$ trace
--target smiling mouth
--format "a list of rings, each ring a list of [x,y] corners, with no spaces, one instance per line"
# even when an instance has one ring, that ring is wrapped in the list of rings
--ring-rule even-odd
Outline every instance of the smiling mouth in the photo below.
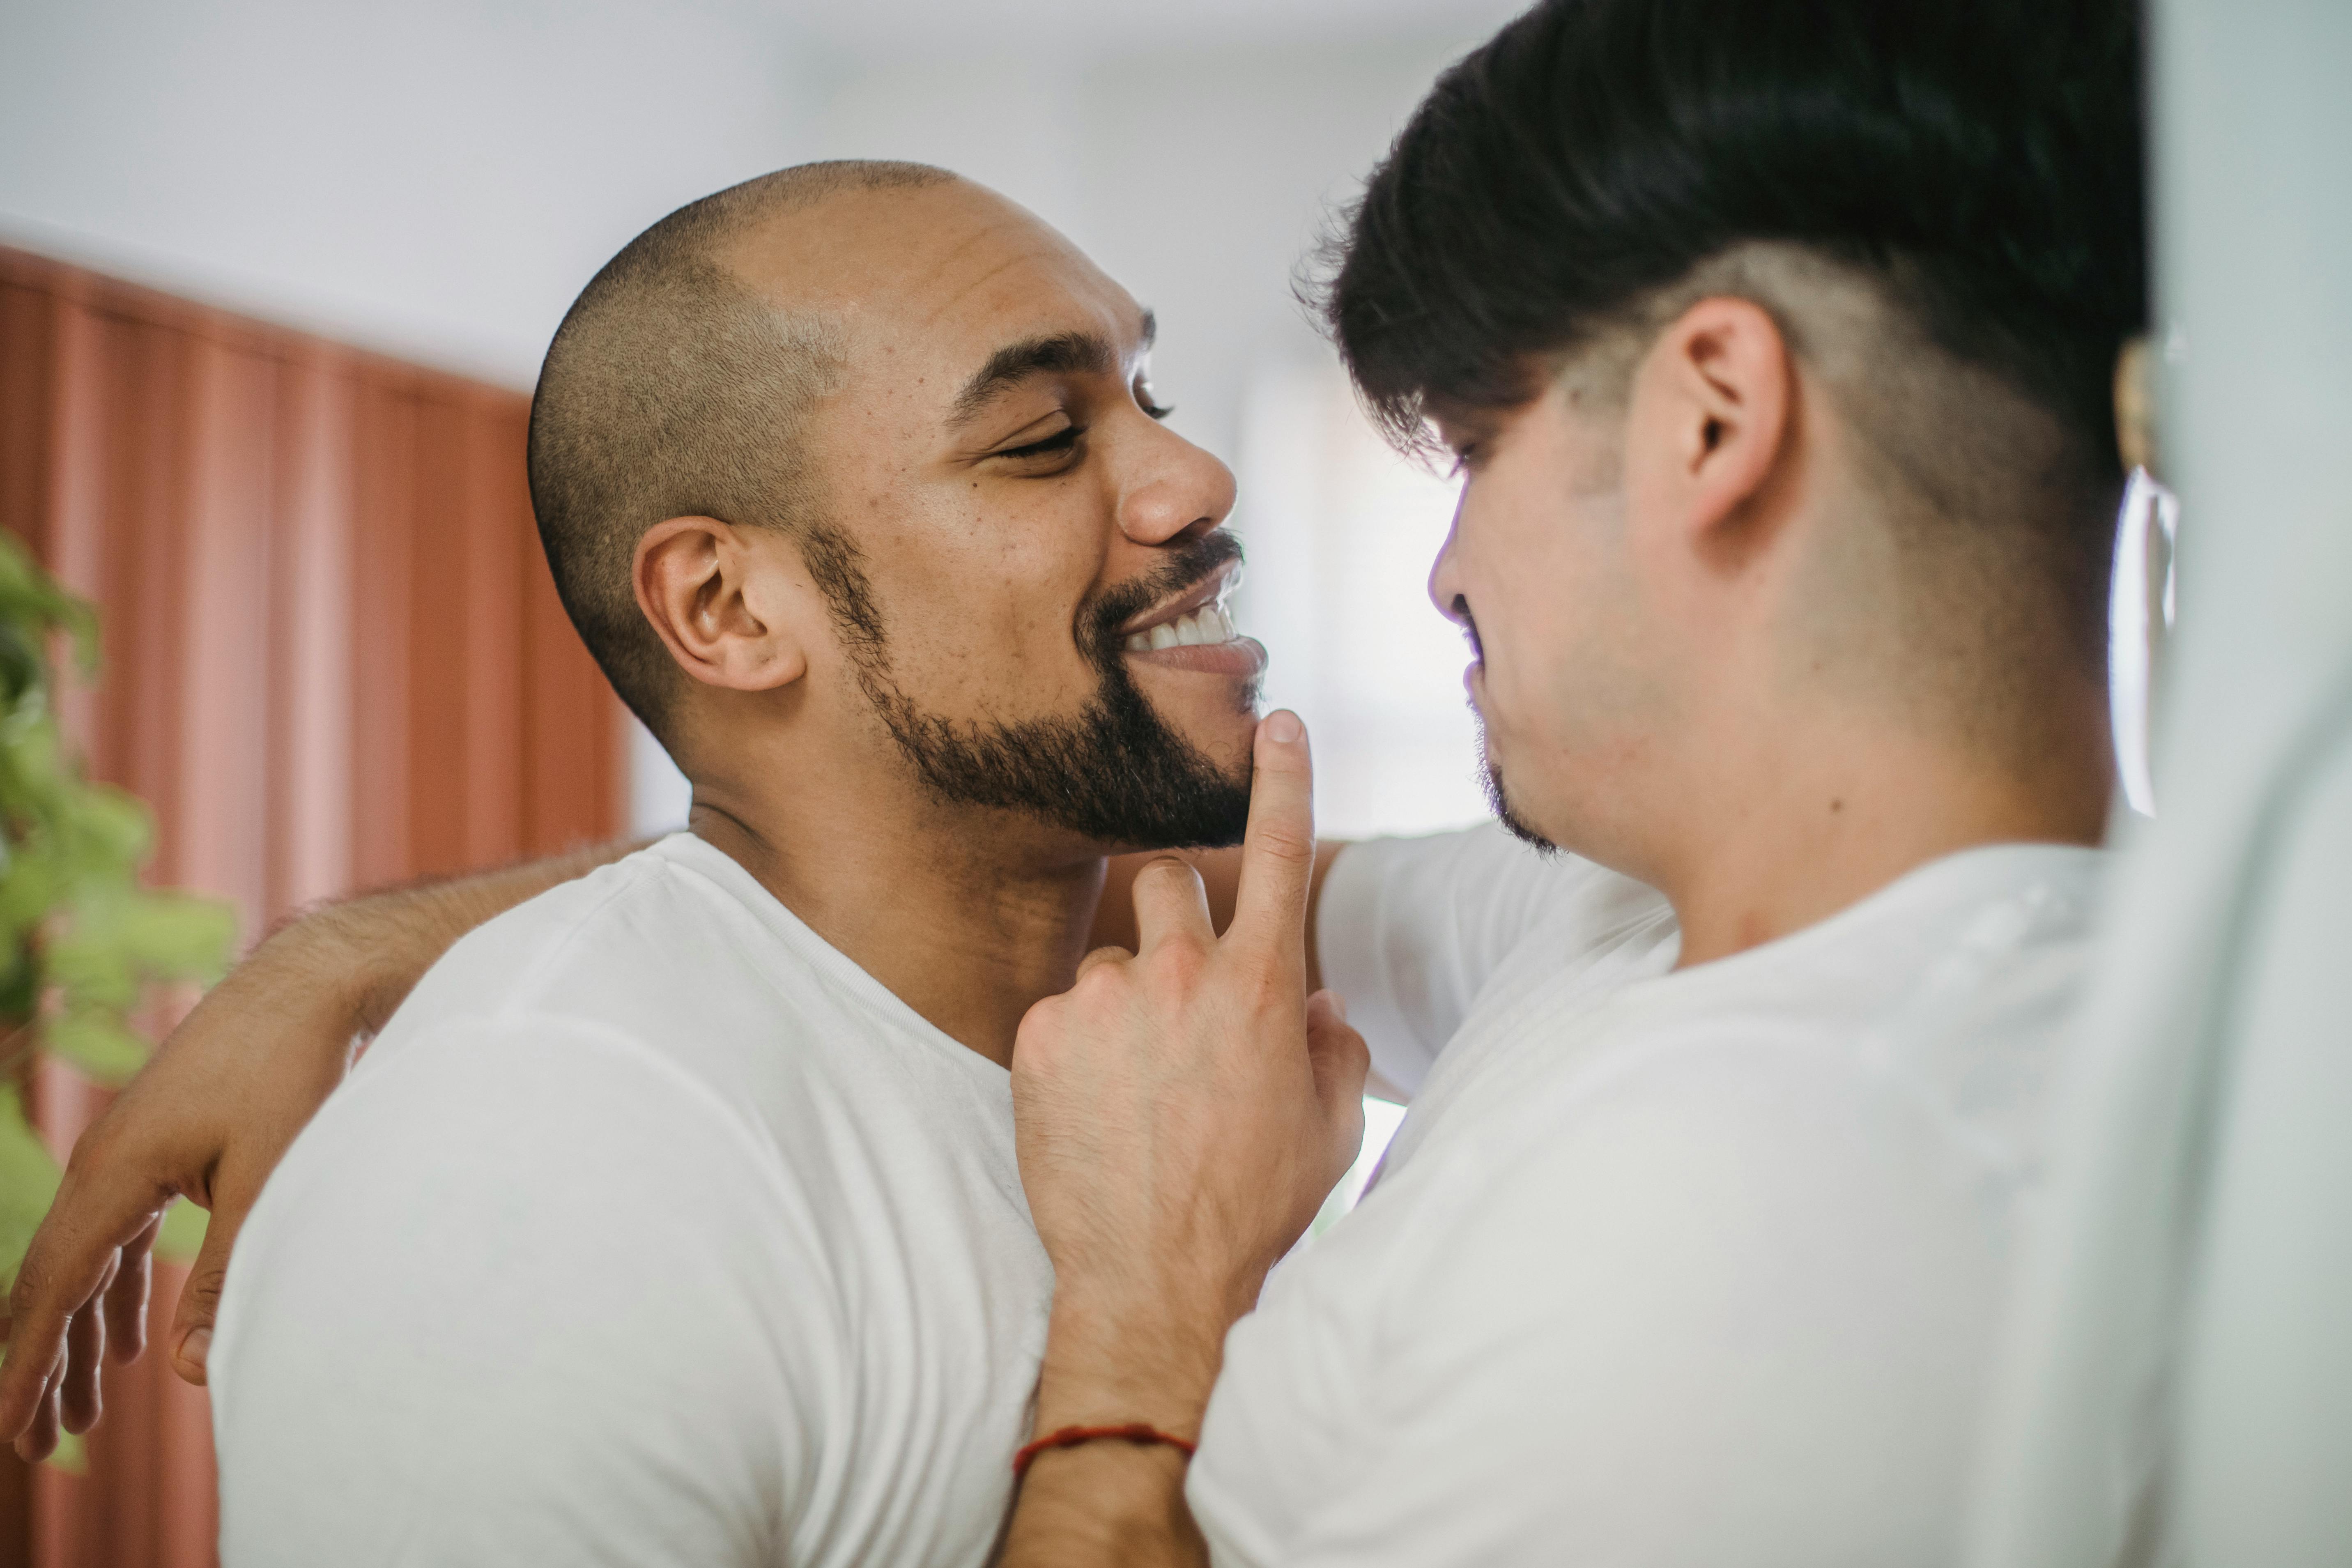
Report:
[[[1239,640],[1239,634],[1225,601],[1241,580],[1237,563],[1230,563],[1198,585],[1128,626],[1121,642],[1125,652],[1140,654],[1176,647],[1223,645]]]

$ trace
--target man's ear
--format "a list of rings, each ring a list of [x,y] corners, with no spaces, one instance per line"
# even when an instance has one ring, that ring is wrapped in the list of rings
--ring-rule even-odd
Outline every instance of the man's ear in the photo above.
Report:
[[[1637,374],[1628,429],[1630,479],[1652,492],[1646,499],[1684,540],[1711,555],[1741,554],[1754,542],[1754,502],[1780,470],[1790,420],[1794,365],[1785,340],[1770,314],[1748,300],[1714,296],[1692,305],[1657,338]]]
[[[714,686],[742,690],[776,689],[803,677],[808,668],[796,572],[785,569],[792,548],[771,531],[749,531],[703,515],[669,518],[649,529],[636,543],[632,578],[639,606],[678,664],[695,679]]]

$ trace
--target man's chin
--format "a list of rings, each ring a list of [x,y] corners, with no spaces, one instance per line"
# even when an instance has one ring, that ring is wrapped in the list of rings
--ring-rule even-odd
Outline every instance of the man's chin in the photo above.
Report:
[[[1488,760],[1485,768],[1484,780],[1490,807],[1502,826],[1515,837],[1547,855],[1558,852],[1559,846],[1529,820],[1512,802],[1500,766]]]

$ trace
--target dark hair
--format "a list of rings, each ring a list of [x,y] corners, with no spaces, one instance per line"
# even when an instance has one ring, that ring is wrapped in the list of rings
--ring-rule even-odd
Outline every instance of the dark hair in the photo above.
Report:
[[[635,599],[631,563],[645,530],[670,516],[707,514],[739,525],[781,527],[806,538],[820,531],[817,482],[800,444],[810,406],[835,384],[842,368],[837,335],[827,321],[791,314],[751,292],[720,261],[722,248],[757,226],[846,192],[918,188],[954,178],[923,164],[847,161],[799,165],[742,183],[677,209],[636,237],[598,272],[571,308],[550,346],[530,408],[529,479],[539,531],[561,598],[585,644],[625,703],[667,743],[667,701],[681,678]]]
[[[1874,276],[1937,347],[1994,375],[2056,418],[2097,473],[2119,477],[2111,399],[2116,355],[2147,315],[2139,19],[2130,0],[1544,0],[1446,72],[1410,121],[1354,210],[1320,305],[1368,405],[1393,437],[1412,440],[1431,410],[1490,411],[1516,406],[1538,390],[1547,367],[1704,263],[1745,242],[1790,242]]]

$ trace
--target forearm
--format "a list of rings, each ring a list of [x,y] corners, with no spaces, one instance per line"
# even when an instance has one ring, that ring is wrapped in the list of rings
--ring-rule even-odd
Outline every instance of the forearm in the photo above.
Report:
[[[247,963],[292,984],[288,991],[322,996],[365,1034],[380,1029],[427,969],[462,935],[526,900],[631,853],[641,845],[625,842],[598,846],[498,869],[367,894],[320,906],[278,927],[256,951]]]

